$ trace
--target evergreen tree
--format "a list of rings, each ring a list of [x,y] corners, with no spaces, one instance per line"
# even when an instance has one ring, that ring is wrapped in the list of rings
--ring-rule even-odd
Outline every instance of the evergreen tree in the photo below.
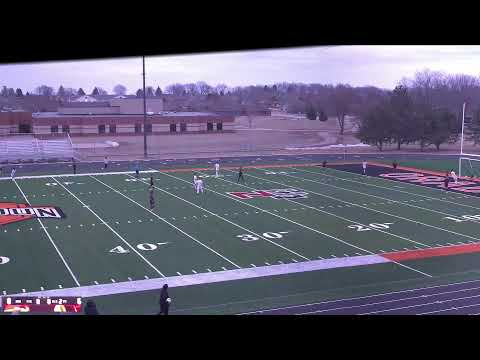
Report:
[[[155,92],[155,96],[156,96],[158,97],[162,95],[162,91],[160,87],[158,86]]]
[[[85,94],[84,90],[81,88],[80,87],[77,93],[78,96],[84,96]]]
[[[19,88],[17,88],[16,91],[16,96],[19,97],[23,97],[23,93],[21,89]]]

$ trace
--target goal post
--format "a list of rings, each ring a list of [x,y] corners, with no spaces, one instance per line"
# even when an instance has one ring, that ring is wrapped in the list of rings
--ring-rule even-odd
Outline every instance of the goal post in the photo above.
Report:
[[[471,143],[467,144],[465,143],[472,140],[467,136],[471,136],[471,129],[467,126],[471,123],[472,117],[466,116],[466,108],[467,102],[464,102],[462,108],[462,123],[461,128],[460,149],[460,153],[458,159],[458,175],[459,177],[480,179],[480,153],[475,153],[476,146],[475,148]]]

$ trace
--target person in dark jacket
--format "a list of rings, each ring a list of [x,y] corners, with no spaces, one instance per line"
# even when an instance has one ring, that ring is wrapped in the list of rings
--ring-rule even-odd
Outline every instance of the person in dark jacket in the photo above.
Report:
[[[327,164],[327,162],[325,159],[322,163],[322,167],[324,167],[325,168]]]
[[[168,315],[169,309],[170,304],[171,300],[168,293],[168,285],[164,284],[160,293],[160,298],[159,302],[160,306],[160,315]]]
[[[449,177],[449,173],[447,172],[445,176],[444,181],[445,190],[447,190],[448,192],[450,179]]]
[[[88,300],[84,309],[84,314],[87,315],[99,315],[99,313],[93,300]]]
[[[154,185],[154,180],[152,175],[150,178],[150,186],[153,187]]]

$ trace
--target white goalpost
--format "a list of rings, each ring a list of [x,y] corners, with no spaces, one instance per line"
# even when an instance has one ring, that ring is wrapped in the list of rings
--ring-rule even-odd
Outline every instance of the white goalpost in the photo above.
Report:
[[[467,152],[464,152],[465,121],[465,113],[466,103],[464,101],[462,109],[462,122],[461,135],[460,152],[458,162],[458,176],[461,177],[480,178],[480,154],[475,154]]]

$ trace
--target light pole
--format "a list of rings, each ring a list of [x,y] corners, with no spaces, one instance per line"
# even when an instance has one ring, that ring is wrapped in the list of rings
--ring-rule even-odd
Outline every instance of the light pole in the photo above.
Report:
[[[144,138],[144,157],[147,158],[147,142],[146,123],[147,116],[146,111],[146,99],[145,80],[145,56],[142,56],[143,70],[143,104],[144,112],[143,110],[144,116],[143,128]]]

